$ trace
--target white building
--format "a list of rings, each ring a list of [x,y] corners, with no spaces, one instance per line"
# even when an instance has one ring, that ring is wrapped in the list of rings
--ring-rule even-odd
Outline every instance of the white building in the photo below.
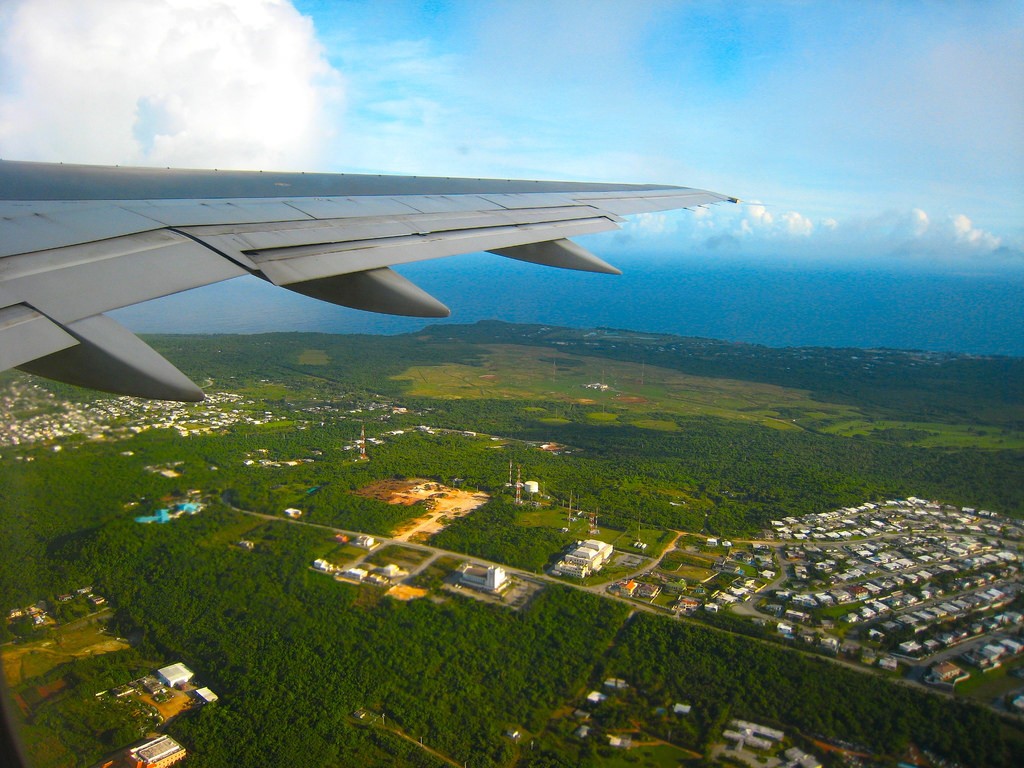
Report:
[[[129,755],[135,764],[144,768],[156,767],[163,768],[184,759],[187,753],[185,749],[171,737],[165,735],[160,736],[130,750]]]
[[[205,703],[211,703],[217,701],[219,697],[208,687],[204,687],[194,691],[194,695],[199,699]]]
[[[593,572],[600,571],[603,566],[611,557],[614,551],[610,544],[597,540],[587,540],[581,542],[559,562],[557,568],[560,573],[577,576],[583,578]]]
[[[461,582],[468,586],[492,592],[497,592],[503,589],[509,582],[509,577],[503,568],[499,566],[471,565],[464,566],[461,572]]]
[[[176,663],[157,670],[157,674],[161,681],[168,687],[172,687],[189,682],[195,674],[182,663]]]

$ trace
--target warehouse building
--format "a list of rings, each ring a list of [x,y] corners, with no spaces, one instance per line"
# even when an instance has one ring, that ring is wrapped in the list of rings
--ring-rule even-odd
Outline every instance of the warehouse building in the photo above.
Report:
[[[164,768],[178,762],[186,757],[186,750],[177,742],[169,736],[164,735],[129,750],[129,756],[134,768]]]
[[[175,687],[189,682],[195,674],[182,663],[176,663],[157,670],[157,674],[161,681],[169,687]]]

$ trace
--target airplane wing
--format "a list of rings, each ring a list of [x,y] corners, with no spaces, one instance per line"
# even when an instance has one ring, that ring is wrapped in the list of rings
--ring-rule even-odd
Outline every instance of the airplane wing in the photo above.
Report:
[[[622,215],[706,205],[736,199],[706,191],[674,186],[358,175],[184,170],[88,166],[0,161],[0,371],[13,367],[53,379],[115,393],[170,400],[202,400],[202,390],[132,333],[103,312],[242,275],[256,275],[274,284],[328,302],[370,311],[426,317],[448,316],[447,307],[389,268],[393,265],[479,251],[555,267],[611,273],[618,271],[567,238],[618,228]]]

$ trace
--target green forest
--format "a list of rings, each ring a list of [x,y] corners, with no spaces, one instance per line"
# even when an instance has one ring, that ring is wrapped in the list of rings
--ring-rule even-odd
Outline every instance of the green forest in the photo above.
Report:
[[[441,765],[442,759],[413,743],[419,740],[461,765],[601,765],[612,759],[607,749],[573,739],[564,716],[607,674],[630,680],[632,693],[594,713],[594,721],[609,729],[640,719],[648,732],[702,758],[729,717],[755,718],[807,738],[848,741],[893,764],[910,743],[969,766],[1024,763],[1023,730],[982,708],[940,698],[732,632],[724,616],[711,627],[629,612],[628,606],[568,588],[547,585],[520,610],[491,605],[445,590],[411,602],[395,601],[375,586],[342,584],[309,570],[310,562],[335,546],[330,532],[307,524],[386,535],[417,511],[352,493],[378,480],[424,477],[493,495],[489,503],[434,535],[429,544],[538,573],[574,537],[551,526],[525,525],[507,486],[511,466],[541,483],[552,504],[600,511],[602,526],[625,531],[635,526],[733,536],[758,535],[771,519],[910,494],[1024,517],[1024,449],[1014,447],[1024,429],[1023,361],[888,351],[778,350],[703,340],[481,323],[439,326],[398,338],[281,334],[250,336],[156,337],[153,344],[211,392],[236,392],[248,400],[237,409],[274,418],[182,436],[171,428],[132,432],[124,415],[113,439],[66,439],[0,448],[0,602],[6,611],[90,585],[109,602],[110,632],[131,639],[130,648],[60,665],[18,683],[26,745],[41,766],[88,766],[132,738],[139,726],[122,706],[96,704],[93,695],[170,661],[185,661],[221,700],[171,721],[167,730],[190,749],[189,766],[256,765],[301,761],[326,765]],[[54,399],[12,411],[15,420],[103,402],[108,396],[41,382]],[[201,494],[205,509],[162,526],[132,522],[193,490]],[[651,712],[680,700],[694,703],[694,720],[676,725]],[[0,624],[0,640],[19,643],[48,636],[23,624]],[[286,506],[303,509],[302,526],[256,518],[239,510],[281,517]],[[362,428],[374,441],[364,462],[351,449]],[[616,380],[607,394],[582,388],[601,376]],[[0,387],[28,380],[19,374],[3,374]],[[518,742],[504,735],[511,728],[529,735]],[[251,552],[235,546],[242,537],[256,544]],[[435,381],[423,372],[448,366]]]

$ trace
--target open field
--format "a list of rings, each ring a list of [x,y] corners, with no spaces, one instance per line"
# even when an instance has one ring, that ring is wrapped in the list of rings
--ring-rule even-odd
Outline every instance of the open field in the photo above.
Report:
[[[414,549],[397,545],[387,545],[372,552],[365,557],[364,562],[379,566],[385,566],[392,563],[408,570],[414,569],[430,556],[429,552],[419,549]]]
[[[301,365],[326,365],[331,361],[326,351],[318,349],[306,349],[299,354],[297,362]]]
[[[3,646],[2,653],[3,669],[8,685],[13,687],[25,681],[46,673],[53,668],[78,658],[122,650],[129,647],[128,643],[103,633],[105,622],[96,616],[90,616],[65,626],[56,628],[49,638],[30,643]]]
[[[555,425],[572,421],[574,416],[598,423],[629,425],[649,430],[676,431],[680,426],[669,417],[712,416],[786,430],[799,429],[842,435],[873,434],[931,447],[1024,448],[1024,434],[1014,430],[927,422],[881,420],[872,418],[854,406],[813,399],[808,391],[763,383],[683,374],[673,370],[602,358],[577,355],[547,348],[507,345],[485,345],[487,353],[479,365],[449,364],[413,366],[393,379],[407,381],[410,395],[451,399],[493,399],[547,401],[547,407],[530,406],[526,411],[540,423]],[[575,411],[581,406],[600,406],[580,417]]]

